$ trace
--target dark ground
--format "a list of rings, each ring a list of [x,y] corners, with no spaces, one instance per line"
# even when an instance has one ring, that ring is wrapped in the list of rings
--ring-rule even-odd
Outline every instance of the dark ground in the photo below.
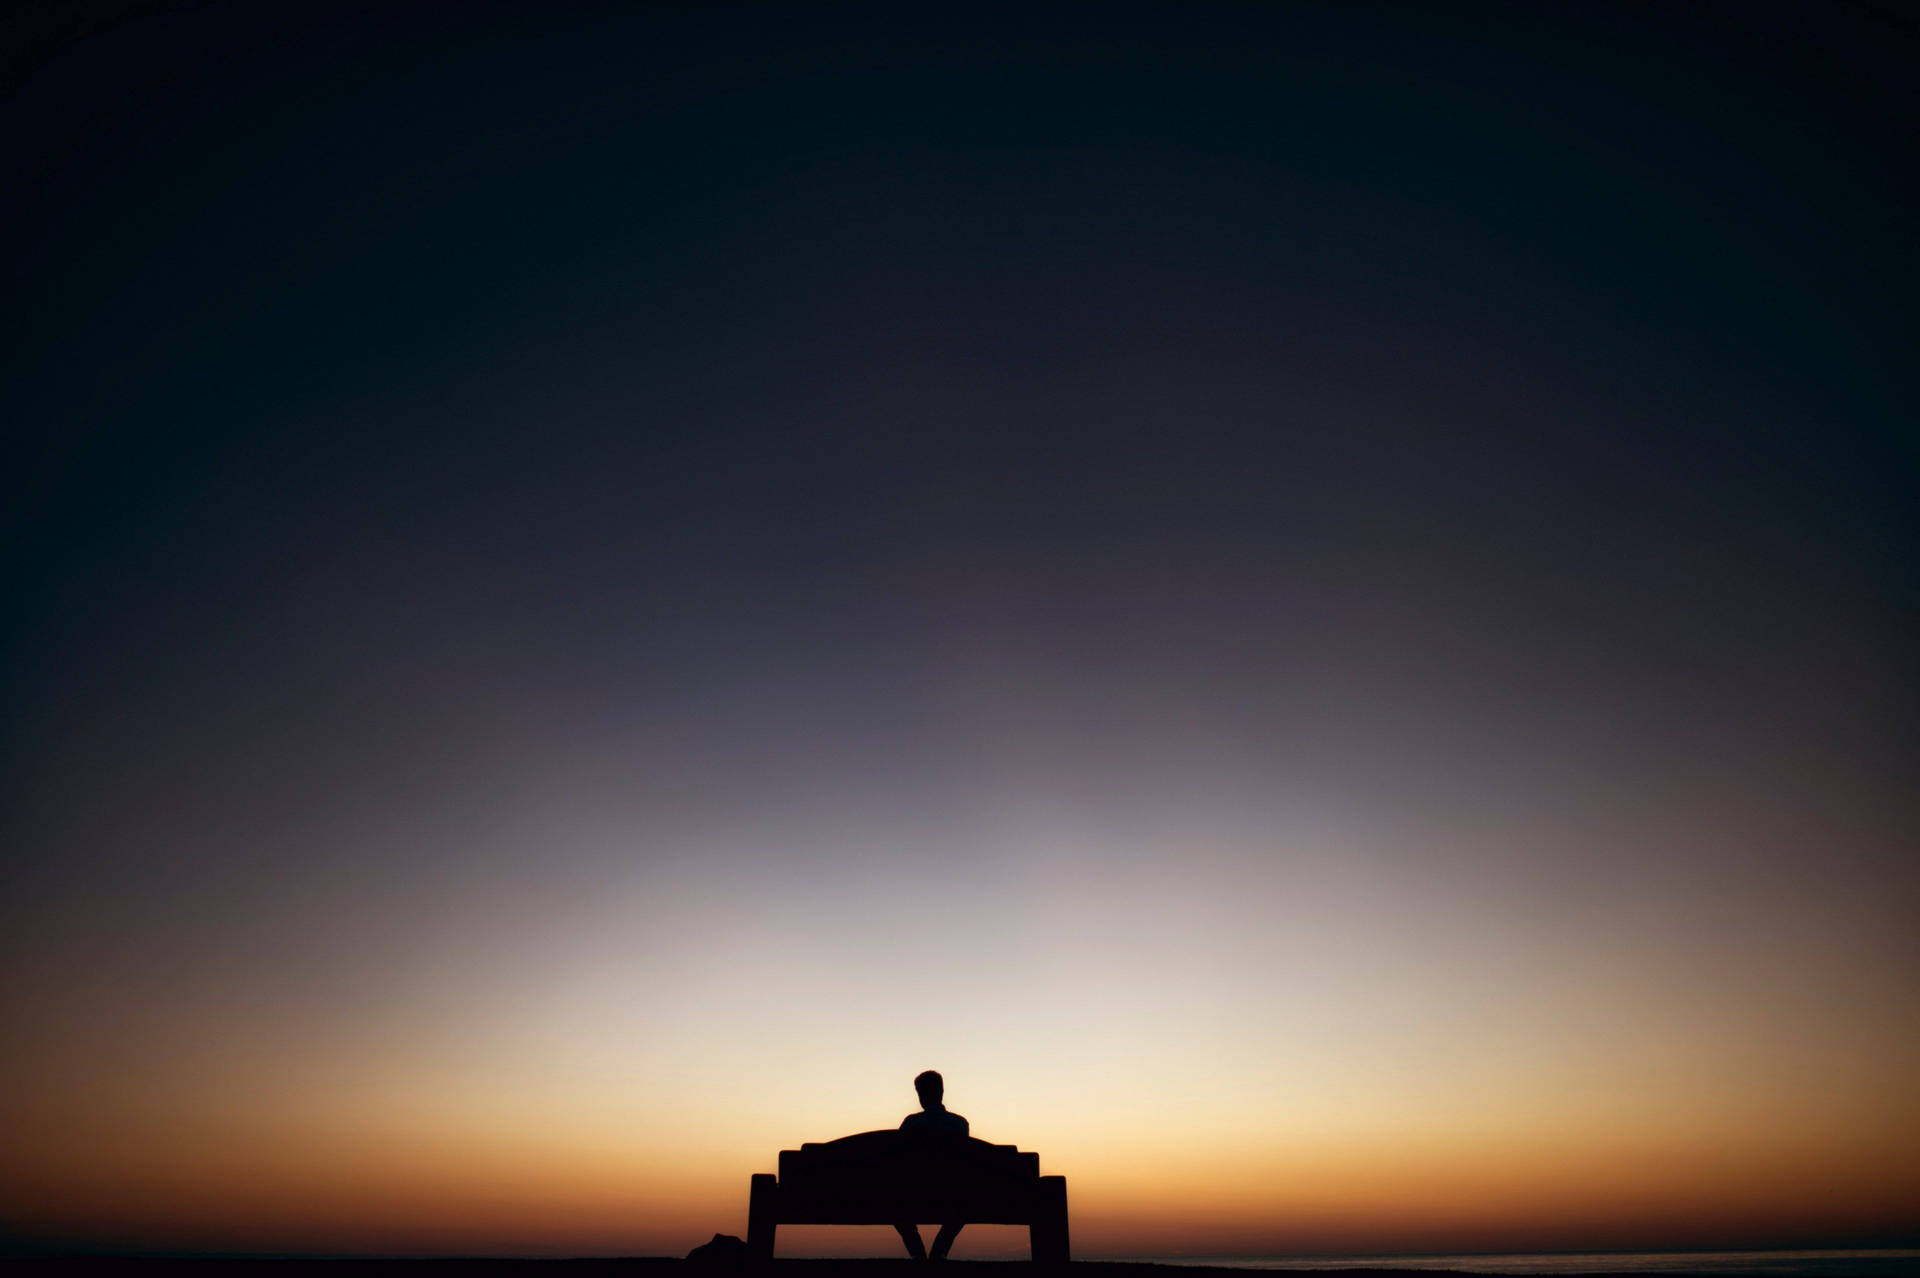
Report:
[[[673,1258],[583,1259],[392,1259],[72,1257],[9,1261],[12,1273],[46,1272],[73,1275],[119,1271],[131,1278],[164,1278],[205,1273],[221,1278],[335,1278],[409,1275],[413,1278],[452,1278],[472,1274],[493,1278],[673,1278],[712,1274],[716,1278],[760,1272],[754,1267],[696,1264]],[[926,1266],[905,1260],[858,1259],[854,1260],[797,1259],[775,1261],[772,1268],[787,1278],[924,1278]],[[1087,1261],[1049,1269],[1071,1268],[1077,1278],[1245,1278],[1254,1271],[1204,1266]],[[1036,1267],[1020,1261],[949,1261],[981,1278],[1020,1278]],[[1377,1268],[1341,1268],[1330,1264],[1326,1269],[1280,1271],[1337,1273],[1346,1278],[1409,1278],[1438,1271]],[[1684,1273],[1662,1273],[1659,1278],[1697,1278]],[[1716,1270],[1710,1278],[1740,1278],[1735,1274]],[[1559,1275],[1555,1278],[1598,1278],[1599,1271],[1589,1275]]]

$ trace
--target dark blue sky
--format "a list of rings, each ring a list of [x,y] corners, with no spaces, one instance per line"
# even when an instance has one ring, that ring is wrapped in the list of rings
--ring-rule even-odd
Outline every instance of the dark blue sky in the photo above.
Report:
[[[52,56],[10,106],[8,414],[18,437],[12,514],[23,604],[10,624],[15,746],[31,771],[70,719],[181,701],[385,706],[400,739],[531,689],[584,715],[655,695],[647,670],[721,682],[849,680],[884,701],[944,643],[1011,642],[1135,684],[1200,678],[1227,712],[1289,679],[1286,654],[1339,654],[1342,699],[1415,696],[1484,678],[1493,702],[1606,698],[1623,682],[1720,719],[1772,706],[1793,726],[1832,703],[1879,724],[1851,767],[1899,770],[1912,708],[1912,164],[1911,30],[1851,5],[1734,6],[1660,15],[1629,6],[1406,8],[1344,5],[962,9],[945,16],[724,6],[690,15],[583,6],[410,10],[215,6],[140,18]],[[474,666],[422,682],[406,673],[428,648]],[[302,732],[291,751],[384,749],[347,732],[331,747]]]

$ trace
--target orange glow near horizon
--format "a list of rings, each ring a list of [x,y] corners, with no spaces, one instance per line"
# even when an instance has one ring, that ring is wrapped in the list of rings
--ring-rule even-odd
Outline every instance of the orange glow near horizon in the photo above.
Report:
[[[1920,1186],[1913,1146],[1920,1053],[1900,1029],[1866,1013],[1900,996],[1866,931],[1807,955],[1788,981],[1729,939],[1649,934],[1604,964],[1577,961],[1607,931],[1604,901],[1558,936],[1484,917],[1455,934],[1425,911],[1367,913],[1332,860],[1298,857],[1284,875],[1220,853],[1170,877],[1137,860],[1027,868],[1043,896],[997,907],[950,880],[921,927],[884,873],[721,905],[714,881],[685,869],[669,894],[590,894],[572,902],[572,920],[494,944],[458,981],[366,973],[361,1017],[318,1016],[231,969],[198,977],[198,1003],[130,979],[79,1011],[43,1001],[43,1034],[7,1067],[15,1136],[2,1158],[13,1219],[48,1237],[229,1250],[679,1254],[714,1232],[743,1233],[746,1183],[785,1147],[896,1123],[913,1104],[907,1079],[932,1064],[978,1136],[1039,1151],[1046,1169],[1069,1176],[1077,1254],[1091,1256],[1625,1246],[1886,1235],[1908,1223]],[[891,1254],[886,1231],[810,1229],[783,1236],[784,1254]],[[1018,1253],[1021,1231],[975,1229],[960,1254]],[[1850,1005],[1820,995],[1848,980],[1861,999]],[[710,903],[698,920],[656,902]],[[1339,927],[1307,906],[1349,907]]]
[[[1087,1256],[1566,1248],[1701,1243],[1883,1231],[1903,1220],[1920,1188],[1920,1168],[1897,1132],[1859,1130],[1792,1142],[1756,1133],[1713,1140],[1699,1132],[1630,1140],[1599,1125],[1491,1139],[1468,1130],[1406,1137],[1286,1139],[1278,1113],[1269,1134],[1196,1142],[1169,1128],[1104,1133],[1083,1113],[1089,1131],[1069,1140],[1066,1116],[1040,1141],[1046,1168],[1070,1176],[1077,1247]],[[6,1191],[17,1215],[54,1235],[138,1240],[142,1245],[257,1250],[566,1254],[677,1254],[712,1232],[743,1232],[746,1174],[772,1168],[776,1144],[739,1135],[721,1145],[655,1142],[633,1132],[594,1131],[586,1095],[542,1122],[520,1113],[486,1126],[443,1117],[290,1133],[262,1120],[187,1140],[187,1126],[95,1133],[20,1173],[37,1150],[16,1151]],[[892,1254],[886,1231],[815,1229],[788,1233],[782,1254]],[[979,1229],[968,1235],[968,1254],[1011,1254],[1024,1248],[1023,1230]],[[193,1120],[203,1124],[218,1106],[203,1101]]]

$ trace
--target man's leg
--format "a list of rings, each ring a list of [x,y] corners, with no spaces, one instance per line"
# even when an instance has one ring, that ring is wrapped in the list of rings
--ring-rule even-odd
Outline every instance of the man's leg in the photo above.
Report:
[[[964,1227],[964,1222],[944,1224],[939,1230],[931,1251],[931,1260],[942,1260],[946,1258],[954,1242]]]
[[[895,1226],[911,1257],[916,1260],[927,1260],[928,1256],[917,1226],[912,1224],[896,1224]]]

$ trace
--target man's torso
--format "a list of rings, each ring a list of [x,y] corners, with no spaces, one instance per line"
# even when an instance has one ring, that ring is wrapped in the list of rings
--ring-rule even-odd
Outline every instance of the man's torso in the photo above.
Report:
[[[943,1107],[936,1107],[909,1114],[900,1125],[901,1130],[940,1132],[963,1136],[969,1135],[969,1123],[964,1117],[948,1111]]]

